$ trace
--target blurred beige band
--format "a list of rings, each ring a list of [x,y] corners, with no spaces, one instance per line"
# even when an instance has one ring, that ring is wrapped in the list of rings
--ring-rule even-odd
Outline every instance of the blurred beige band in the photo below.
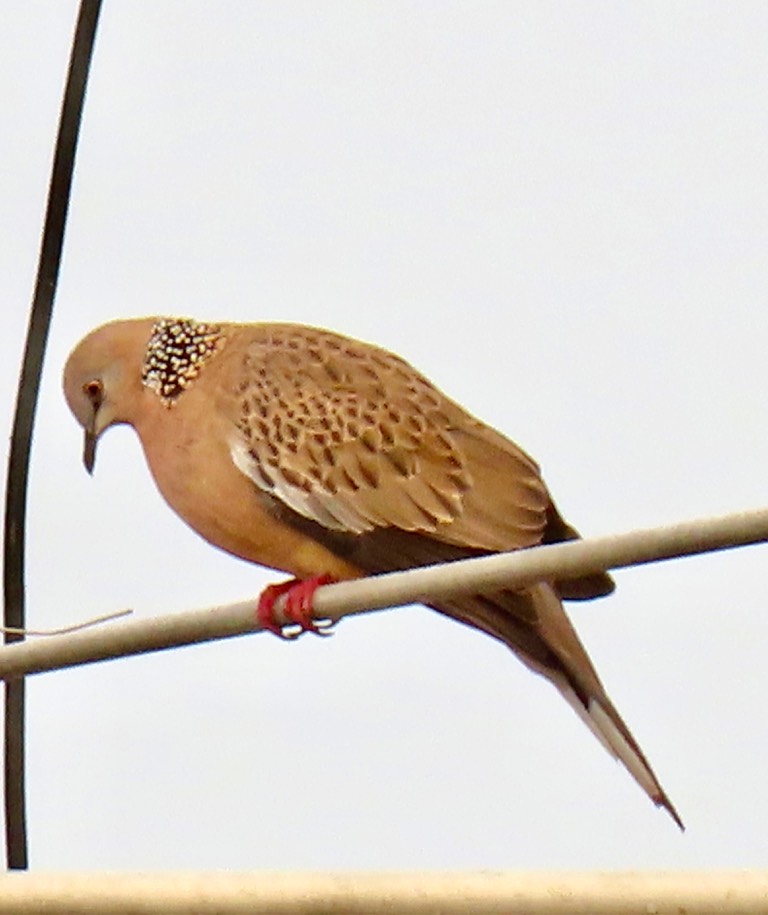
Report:
[[[143,913],[208,915],[298,913],[353,915],[485,915],[567,915],[696,915],[768,913],[768,871],[726,871],[720,872],[534,873],[486,872],[446,874],[434,873],[382,873],[294,874],[283,872],[244,873],[73,874],[17,873],[0,876],[0,911],[5,915],[40,913],[48,915],[118,915]]]

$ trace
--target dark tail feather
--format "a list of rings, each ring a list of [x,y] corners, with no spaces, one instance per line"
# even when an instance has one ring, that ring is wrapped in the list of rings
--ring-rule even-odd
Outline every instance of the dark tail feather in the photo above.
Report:
[[[683,831],[684,825],[674,806],[661,786],[648,761],[626,725],[608,697],[586,652],[570,622],[554,589],[548,584],[539,584],[522,591],[460,597],[431,606],[442,613],[485,632],[506,644],[532,669],[550,680],[610,754],[618,759],[656,805],[664,808]]]

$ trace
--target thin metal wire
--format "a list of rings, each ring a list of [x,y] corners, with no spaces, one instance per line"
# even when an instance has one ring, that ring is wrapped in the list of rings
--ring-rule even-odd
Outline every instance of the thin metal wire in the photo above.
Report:
[[[68,634],[83,630],[133,614],[133,610],[125,609],[112,612],[88,619],[82,622],[66,626],[49,629],[20,629],[13,627],[0,627],[0,631],[26,637],[47,637]]]
[[[75,31],[66,86],[62,103],[36,280],[19,383],[9,456],[6,488],[4,558],[4,639],[8,644],[23,638],[16,630],[23,630],[25,621],[25,532],[30,448],[42,368],[58,278],[82,108],[101,0],[82,0]],[[25,791],[25,689],[23,679],[6,685],[4,730],[5,762],[5,825],[7,866],[11,869],[27,869],[28,863]]]

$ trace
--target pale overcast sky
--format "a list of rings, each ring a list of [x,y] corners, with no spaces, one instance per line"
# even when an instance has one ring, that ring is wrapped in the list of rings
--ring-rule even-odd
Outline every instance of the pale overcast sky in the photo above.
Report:
[[[767,504],[768,6],[762,2],[223,2],[105,0],[88,92],[64,258],[37,426],[30,490],[29,624],[52,627],[125,606],[144,616],[248,598],[278,576],[223,555],[186,528],[157,496],[132,431],[115,429],[102,441],[94,479],[81,468],[81,436],[61,397],[59,377],[67,352],[87,330],[112,318],[161,313],[246,321],[291,320],[324,326],[393,348],[536,457],[564,514],[585,534],[604,534]],[[332,639],[286,644],[261,636],[39,676],[29,681],[29,822],[32,867],[65,869],[256,868],[675,868],[765,865],[768,759],[766,546],[617,573],[618,591],[606,600],[569,607],[600,673],[689,828],[683,836],[608,756],[554,691],[496,642],[418,608],[343,621]],[[0,369],[2,428],[9,428],[61,95],[77,4],[60,0],[3,1],[0,40],[0,294],[5,318]]]

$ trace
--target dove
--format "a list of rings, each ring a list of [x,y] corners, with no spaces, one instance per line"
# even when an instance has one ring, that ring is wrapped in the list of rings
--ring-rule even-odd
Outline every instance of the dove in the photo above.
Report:
[[[209,543],[237,557],[293,575],[292,581],[267,588],[257,606],[260,623],[282,635],[272,610],[279,594],[287,592],[285,615],[305,630],[315,630],[311,598],[318,584],[574,539],[580,535],[561,516],[533,459],[509,439],[467,412],[403,359],[383,349],[324,329],[289,323],[227,323],[163,316],[116,321],[95,329],[76,346],[66,363],[63,379],[66,402],[84,431],[84,464],[92,473],[99,439],[112,425],[127,424],[135,428],[157,488],[171,508]],[[656,805],[665,808],[682,830],[683,823],[632,734],[613,705],[562,605],[563,600],[585,600],[610,594],[615,584],[602,572],[570,580],[540,582],[516,591],[505,589],[429,602],[432,609],[501,641],[532,670],[550,681],[612,756],[616,757]]]

